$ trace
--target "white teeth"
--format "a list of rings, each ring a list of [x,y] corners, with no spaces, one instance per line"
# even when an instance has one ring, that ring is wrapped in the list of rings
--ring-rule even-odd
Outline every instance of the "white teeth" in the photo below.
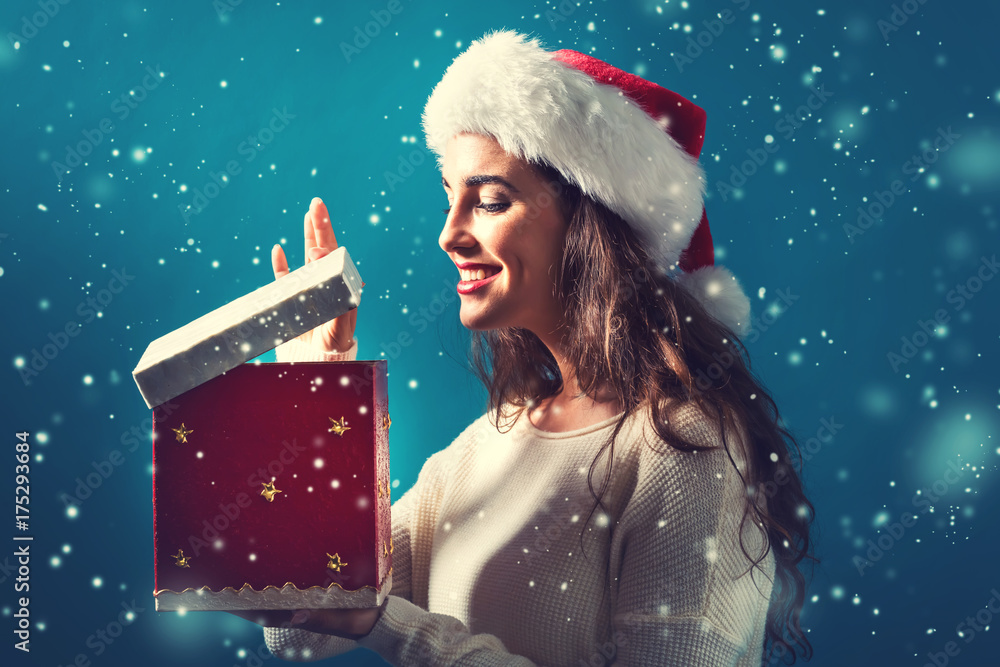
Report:
[[[482,280],[499,272],[500,269],[491,267],[488,274],[485,269],[472,270],[460,269],[460,278],[464,281]]]

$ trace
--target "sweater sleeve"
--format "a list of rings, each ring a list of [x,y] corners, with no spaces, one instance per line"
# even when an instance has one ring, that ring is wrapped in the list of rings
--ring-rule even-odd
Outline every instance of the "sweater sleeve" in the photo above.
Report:
[[[356,337],[354,337],[350,348],[342,352],[327,352],[302,342],[296,338],[290,340],[275,348],[276,361],[281,362],[320,361],[355,361],[358,348]]]
[[[770,551],[753,573],[739,543],[738,528],[743,511],[744,485],[724,449],[689,453],[671,450],[661,455],[645,447],[640,455],[636,486],[622,514],[611,548],[612,572],[618,572],[617,593],[612,607],[613,641],[617,648],[615,667],[655,664],[694,667],[759,665],[761,646],[757,646],[769,601],[774,569]],[[747,552],[757,558],[763,540],[755,523],[748,517],[743,534]]]
[[[432,613],[402,598],[391,596],[382,616],[369,634],[357,641],[359,645],[369,648],[393,665],[434,665],[444,667],[490,667],[497,666],[532,667],[537,664],[524,657],[511,654],[497,636],[485,633],[474,634],[458,619],[444,614]]]

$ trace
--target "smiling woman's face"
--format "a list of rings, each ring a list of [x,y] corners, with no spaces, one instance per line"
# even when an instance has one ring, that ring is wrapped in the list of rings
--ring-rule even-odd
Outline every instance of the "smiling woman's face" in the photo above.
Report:
[[[536,173],[528,163],[509,155],[493,138],[472,134],[458,134],[448,142],[442,164],[442,179],[450,208],[438,243],[458,267],[467,263],[483,265],[484,274],[477,274],[478,267],[473,267],[471,275],[460,269],[461,321],[468,329],[485,330],[506,327],[524,327],[542,336],[555,330],[561,322],[561,306],[553,294],[554,281],[561,259],[567,225],[551,186]],[[485,281],[477,280],[478,275],[485,275]]]

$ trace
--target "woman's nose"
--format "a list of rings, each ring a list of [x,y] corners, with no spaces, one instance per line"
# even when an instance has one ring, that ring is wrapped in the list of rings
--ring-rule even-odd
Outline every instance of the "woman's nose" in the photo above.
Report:
[[[443,228],[439,236],[439,245],[446,253],[450,253],[454,247],[467,247],[474,245],[475,241],[469,230],[468,219],[455,206],[451,210],[447,215]]]

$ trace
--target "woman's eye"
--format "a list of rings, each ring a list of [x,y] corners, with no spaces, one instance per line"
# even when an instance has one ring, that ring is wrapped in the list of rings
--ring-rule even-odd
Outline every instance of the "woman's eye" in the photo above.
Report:
[[[511,204],[504,202],[499,203],[481,203],[476,207],[488,211],[486,212],[495,213],[505,210]]]
[[[476,206],[476,207],[484,210],[490,213],[497,213],[503,211],[511,205],[505,202],[500,203],[482,203]],[[442,209],[442,212],[446,215],[450,214],[451,207]]]

